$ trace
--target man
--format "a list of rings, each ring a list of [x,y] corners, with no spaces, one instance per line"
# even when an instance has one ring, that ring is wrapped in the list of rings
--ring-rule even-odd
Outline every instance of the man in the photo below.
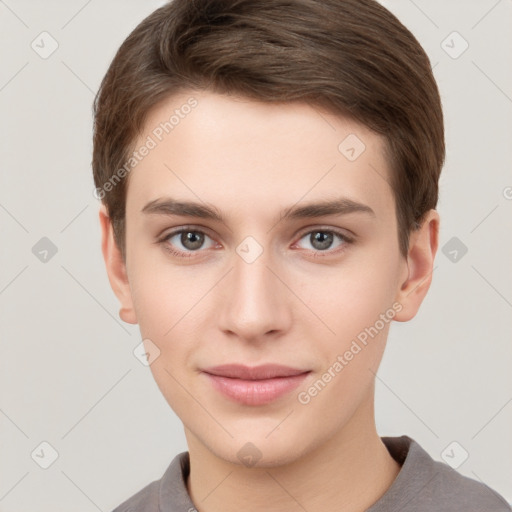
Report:
[[[410,437],[379,438],[374,417],[374,384],[392,320],[406,322],[415,316],[430,286],[439,233],[438,181],[444,159],[443,118],[438,90],[426,54],[411,33],[388,11],[372,0],[225,0],[174,0],[145,19],[123,43],[105,76],[96,100],[93,169],[101,209],[102,247],[110,283],[121,304],[120,317],[126,322],[139,324],[152,374],[169,405],[183,422],[189,451],[176,456],[160,481],[154,481],[118,507],[116,511],[196,510],[207,512],[240,510],[449,511],[504,511],[512,509],[491,489],[434,460]]]

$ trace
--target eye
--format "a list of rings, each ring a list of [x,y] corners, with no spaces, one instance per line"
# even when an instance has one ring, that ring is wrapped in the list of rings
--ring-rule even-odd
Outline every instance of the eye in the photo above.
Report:
[[[342,248],[338,250],[343,250],[346,245],[350,244],[354,241],[344,234],[335,230],[325,229],[315,229],[304,234],[300,240],[305,240],[311,246],[305,248],[317,252],[327,252],[330,254],[339,252],[336,248]],[[336,242],[336,237],[339,241],[338,244],[334,246],[334,250],[330,250]]]
[[[163,244],[164,248],[176,256],[189,257],[193,255],[189,253],[199,252],[200,249],[205,249],[210,248],[216,244],[205,232],[196,229],[186,228],[182,228],[182,229],[169,233],[159,240],[159,243]],[[204,245],[207,238],[212,242],[205,247]]]
[[[163,245],[166,251],[170,252],[173,256],[187,258],[192,257],[203,249],[211,248],[216,246],[216,242],[203,231],[189,227],[184,227],[169,233],[159,240],[158,243]],[[315,256],[319,256],[329,255],[343,251],[347,245],[353,243],[353,239],[342,233],[336,230],[328,229],[315,229],[303,234],[299,241],[293,246],[298,246],[301,240],[305,240],[310,246],[305,249],[313,251]],[[336,245],[336,238],[338,242]]]

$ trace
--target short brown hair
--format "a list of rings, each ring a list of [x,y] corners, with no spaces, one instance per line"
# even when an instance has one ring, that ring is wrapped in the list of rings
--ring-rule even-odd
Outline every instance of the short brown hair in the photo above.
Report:
[[[384,137],[387,157],[391,172],[391,186],[395,199],[400,253],[407,256],[410,231],[419,227],[427,210],[437,207],[438,182],[445,156],[443,116],[440,97],[427,55],[412,33],[390,12],[374,0],[173,0],[151,14],[136,27],[119,48],[102,82],[94,103],[94,138],[92,166],[95,184],[112,222],[116,243],[125,259],[125,208],[128,179],[123,179],[105,194],[103,187],[127,160],[148,113],[159,102],[179,92],[190,90],[207,90],[221,94],[233,94],[264,102],[303,101],[356,120]]]

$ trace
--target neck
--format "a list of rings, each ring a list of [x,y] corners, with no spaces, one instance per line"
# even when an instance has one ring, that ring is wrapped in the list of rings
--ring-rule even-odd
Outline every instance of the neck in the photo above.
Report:
[[[391,456],[376,431],[375,424],[372,391],[370,399],[363,403],[346,425],[323,443],[289,463],[271,468],[245,467],[217,457],[186,428],[191,470],[187,483],[187,489],[198,512],[233,512],[243,510],[258,510],[286,512],[297,511],[298,507],[308,510],[333,510],[342,507],[345,512],[361,512],[375,503],[393,483],[401,467]]]

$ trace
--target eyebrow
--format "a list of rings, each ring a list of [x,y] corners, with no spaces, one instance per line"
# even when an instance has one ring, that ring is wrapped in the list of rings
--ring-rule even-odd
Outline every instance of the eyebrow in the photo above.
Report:
[[[281,214],[280,220],[288,220],[318,217],[332,215],[340,216],[352,213],[363,213],[375,217],[375,212],[369,206],[347,198],[341,197],[336,199],[310,203],[300,206],[292,206],[283,210]],[[187,216],[213,220],[225,223],[225,219],[222,213],[214,206],[203,203],[199,203],[188,201],[183,201],[167,197],[153,200],[146,204],[141,211],[146,214]]]

